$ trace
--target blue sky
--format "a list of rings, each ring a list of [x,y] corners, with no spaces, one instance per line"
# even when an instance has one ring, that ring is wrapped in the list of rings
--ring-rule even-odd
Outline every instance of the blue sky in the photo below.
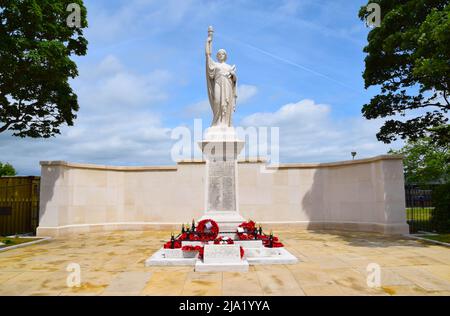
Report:
[[[86,31],[89,47],[87,56],[75,58],[81,75],[71,82],[79,97],[80,110],[74,127],[64,128],[62,135],[48,140],[16,139],[6,133],[0,134],[0,161],[7,161],[16,166],[20,174],[39,174],[39,160],[60,160],[118,165],[145,165],[174,164],[170,156],[170,149],[176,140],[170,138],[171,130],[178,126],[192,126],[194,118],[203,118],[205,129],[211,118],[205,87],[204,48],[208,26],[213,24],[215,31],[213,49],[226,48],[229,56],[228,63],[237,65],[239,88],[237,111],[234,119],[235,125],[252,126],[275,126],[280,128],[280,158],[282,162],[303,162],[345,160],[350,158],[350,151],[356,150],[360,158],[386,153],[389,148],[399,148],[401,142],[387,146],[377,141],[375,135],[382,121],[365,121],[361,115],[361,107],[377,90],[364,90],[362,75],[364,67],[363,49],[369,29],[357,17],[358,10],[367,1],[351,0],[219,0],[87,0],[89,27]]]

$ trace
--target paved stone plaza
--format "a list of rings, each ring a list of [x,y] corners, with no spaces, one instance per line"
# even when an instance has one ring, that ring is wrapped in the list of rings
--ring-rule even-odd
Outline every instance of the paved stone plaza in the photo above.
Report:
[[[144,260],[159,249],[163,241],[168,239],[170,232],[153,231],[139,232],[138,231],[95,233],[54,239],[50,241],[0,253],[0,295],[450,295],[450,249],[401,237],[388,237],[376,234],[326,231],[276,231],[288,250],[299,258],[300,262],[295,265],[251,266],[248,273],[205,273],[193,272],[193,267],[144,267]],[[375,289],[368,288],[366,267],[370,263],[378,263],[382,269],[382,287]],[[69,263],[78,263],[81,268],[81,286],[77,288],[67,288],[66,281],[69,274],[66,270]]]

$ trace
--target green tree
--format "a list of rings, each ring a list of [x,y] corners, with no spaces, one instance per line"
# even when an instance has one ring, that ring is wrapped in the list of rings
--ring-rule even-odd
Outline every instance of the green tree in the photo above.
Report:
[[[413,142],[408,142],[401,150],[390,150],[389,153],[394,154],[400,154],[404,155],[404,160],[405,182],[409,184],[445,183],[450,183],[450,150],[448,146],[441,146],[434,142],[429,138],[423,138]]]
[[[83,36],[83,29],[87,27],[87,12],[82,0],[0,0],[0,132],[11,131],[14,136],[36,138],[40,137],[47,138],[60,133],[60,126],[64,124],[72,125],[79,107],[77,97],[69,85],[69,78],[75,78],[78,74],[77,66],[69,57],[73,55],[85,55],[87,51],[87,41]],[[67,10],[70,3],[78,4],[80,9],[80,28],[76,25],[70,26],[67,21],[72,12]]]
[[[450,181],[448,183],[441,185],[434,189],[432,195],[434,210],[432,211],[432,215],[431,219],[432,225],[436,228],[438,232],[445,232],[450,233]]]
[[[0,161],[0,176],[14,176],[17,174],[16,171],[12,165],[8,163],[4,164],[3,165]]]
[[[368,35],[368,43],[364,50],[367,55],[365,59],[365,70],[363,74],[366,89],[372,86],[380,87],[380,92],[371,99],[369,103],[364,105],[362,111],[364,118],[371,119],[411,115],[408,119],[388,119],[382,127],[377,135],[378,140],[389,143],[399,138],[414,141],[425,136],[429,136],[442,144],[450,144],[450,127],[447,114],[450,109],[450,11],[449,0],[370,0],[369,3],[376,3],[380,5],[381,11],[381,27],[375,27]],[[367,6],[363,6],[358,14],[363,21],[368,17]]]

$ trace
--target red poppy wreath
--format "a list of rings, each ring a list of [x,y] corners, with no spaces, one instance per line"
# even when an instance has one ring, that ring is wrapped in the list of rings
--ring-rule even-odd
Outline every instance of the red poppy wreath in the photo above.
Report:
[[[196,228],[197,233],[199,234],[201,239],[205,241],[208,240],[215,240],[218,235],[219,231],[219,228],[217,223],[213,220],[209,219],[206,219],[199,222]]]

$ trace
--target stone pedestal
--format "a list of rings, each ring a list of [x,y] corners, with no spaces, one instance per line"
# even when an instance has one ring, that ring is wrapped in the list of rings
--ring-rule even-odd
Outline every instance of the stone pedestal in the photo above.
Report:
[[[246,220],[239,214],[237,184],[238,179],[237,168],[237,158],[244,146],[244,142],[238,139],[234,128],[230,127],[211,127],[206,132],[204,140],[198,143],[206,160],[206,179],[205,188],[206,192],[205,213],[201,219],[211,219],[217,222],[220,228],[220,233],[235,232],[237,226]]]

